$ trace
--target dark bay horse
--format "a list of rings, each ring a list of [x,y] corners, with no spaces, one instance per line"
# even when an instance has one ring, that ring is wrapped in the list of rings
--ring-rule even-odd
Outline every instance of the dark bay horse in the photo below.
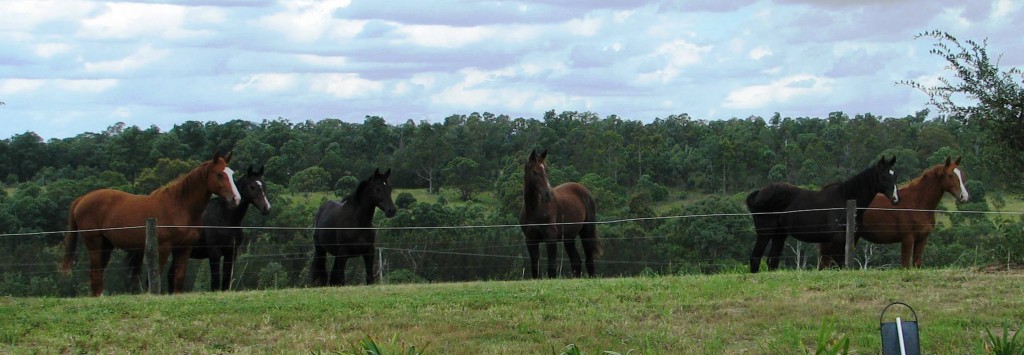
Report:
[[[892,168],[896,160],[895,156],[887,162],[884,157],[871,167],[844,181],[828,185],[818,191],[806,190],[786,183],[774,183],[749,194],[746,199],[747,208],[752,214],[757,238],[750,259],[750,269],[753,274],[759,271],[761,258],[770,240],[771,246],[768,257],[768,270],[777,270],[785,239],[789,236],[806,243],[827,243],[830,247],[820,255],[819,269],[827,266],[836,260],[842,260],[845,253],[845,206],[847,200],[855,200],[858,208],[866,208],[879,192],[884,194],[894,206],[900,201],[896,186],[896,175]],[[862,210],[858,209],[856,220],[862,219]]]
[[[935,210],[945,192],[963,202],[969,201],[969,194],[964,183],[964,173],[959,167],[961,156],[954,162],[948,156],[944,164],[933,166],[898,191],[902,203],[897,207],[892,207],[887,204],[883,196],[877,195],[869,206],[870,209],[865,211],[862,223],[858,227],[856,237],[877,244],[901,243],[901,265],[905,268],[911,267],[911,260],[914,267],[921,267],[923,250],[935,223]]]
[[[376,281],[374,272],[375,252],[375,232],[372,228],[372,220],[377,208],[381,209],[389,219],[397,213],[391,195],[393,190],[389,183],[390,169],[381,174],[377,168],[372,176],[360,182],[353,192],[342,200],[327,201],[317,211],[314,223],[314,253],[311,268],[311,278],[314,285],[345,285],[345,265],[348,258],[359,256],[363,258],[366,274],[366,284],[372,284]],[[326,267],[328,253],[334,256],[334,262],[328,278]]]
[[[243,230],[239,228],[214,228],[218,227],[240,227],[250,205],[256,206],[263,216],[270,213],[270,204],[266,196],[266,188],[262,179],[264,168],[254,171],[250,165],[245,175],[234,182],[239,189],[241,199],[237,207],[231,208],[227,200],[217,196],[208,202],[201,217],[203,227],[200,231],[199,239],[192,245],[191,259],[209,259],[211,291],[230,290],[234,261],[237,257],[239,248],[245,238]],[[132,284],[136,283],[142,261],[142,253],[131,253],[129,263],[132,269],[131,274]],[[173,282],[175,275],[174,268],[168,272],[168,283]]]
[[[581,261],[574,239],[579,235],[584,251],[587,274],[591,277],[595,276],[594,258],[601,255],[602,251],[596,232],[596,205],[595,200],[587,188],[577,183],[571,182],[564,183],[552,188],[549,182],[546,163],[547,149],[538,155],[533,150],[524,166],[524,205],[519,218],[530,258],[531,274],[533,278],[540,278],[540,244],[544,242],[548,258],[547,273],[549,278],[554,278],[556,274],[555,260],[557,253],[557,243],[562,242],[571,263],[573,277],[582,277]]]
[[[228,201],[231,206],[236,206],[241,198],[232,178],[233,172],[228,166],[231,158],[230,152],[222,156],[218,151],[211,160],[204,163],[165,186],[154,191],[148,195],[136,195],[110,189],[94,190],[74,200],[71,205],[68,220],[68,233],[64,241],[63,272],[69,272],[74,263],[78,236],[82,237],[90,258],[90,282],[92,296],[100,296],[103,292],[103,273],[115,247],[132,252],[141,252],[145,245],[145,231],[142,227],[148,218],[156,218],[158,226],[170,226],[170,228],[158,228],[159,267],[163,270],[169,256],[173,254],[173,266],[177,276],[171,286],[171,292],[180,292],[183,286],[185,271],[193,243],[200,237],[197,229],[173,226],[197,226],[200,222],[200,217],[211,195],[215,194]]]

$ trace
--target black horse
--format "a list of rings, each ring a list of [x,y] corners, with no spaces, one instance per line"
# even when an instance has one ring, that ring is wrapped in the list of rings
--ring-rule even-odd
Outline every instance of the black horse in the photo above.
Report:
[[[200,229],[200,238],[193,244],[190,259],[209,259],[211,278],[211,291],[230,290],[234,261],[245,238],[241,225],[249,206],[254,204],[264,216],[270,213],[270,204],[266,196],[266,187],[262,179],[264,167],[255,172],[250,165],[245,175],[235,182],[241,198],[237,207],[231,209],[223,198],[215,197],[208,202],[201,217],[204,228]],[[142,260],[142,253],[129,253],[132,280],[137,280]],[[168,271],[168,282],[174,278],[174,269]],[[232,228],[213,228],[215,227],[234,227]]]
[[[314,253],[311,269],[312,284],[320,286],[345,284],[345,265],[349,257],[362,256],[365,266],[367,284],[372,284],[376,281],[374,272],[375,250],[375,232],[372,228],[372,222],[376,209],[380,208],[388,218],[393,217],[397,212],[391,196],[392,189],[388,181],[391,169],[382,174],[377,169],[371,177],[360,182],[353,193],[341,200],[327,201],[317,211],[314,223]],[[328,252],[334,256],[334,262],[328,279],[326,266]]]
[[[828,243],[831,247],[820,256],[819,268],[830,267],[845,256],[844,246],[846,219],[844,208],[847,200],[855,200],[858,209],[855,222],[859,223],[863,215],[863,208],[867,207],[878,193],[883,193],[894,206],[899,202],[896,184],[896,175],[892,168],[896,160],[895,156],[887,162],[884,157],[871,167],[844,181],[828,185],[818,191],[812,191],[783,183],[774,183],[749,194],[746,199],[748,210],[752,213],[757,239],[750,257],[750,269],[753,274],[759,271],[761,258],[770,240],[771,246],[768,257],[768,269],[773,270],[778,268],[780,255],[787,235],[808,243]]]

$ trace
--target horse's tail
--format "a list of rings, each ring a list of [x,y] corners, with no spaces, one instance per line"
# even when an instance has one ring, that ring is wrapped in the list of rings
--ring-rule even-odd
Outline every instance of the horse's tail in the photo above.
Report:
[[[60,268],[63,273],[68,274],[75,263],[77,246],[78,244],[78,225],[75,216],[75,210],[82,197],[77,198],[71,203],[68,214],[68,223],[67,227],[68,231],[63,242],[64,250],[64,254],[62,264]]]
[[[753,213],[762,212],[775,212],[782,211],[796,196],[800,190],[794,186],[786,184],[773,184],[764,188],[751,192],[746,199],[746,204],[749,211]]]
[[[745,202],[747,206],[749,211],[754,212],[758,207],[756,204],[756,199],[760,191],[761,190],[755,190],[753,191],[747,195]]]
[[[582,227],[581,242],[585,250],[591,250],[594,256],[599,258],[603,253],[603,247],[596,231],[596,200],[591,196],[587,196],[590,198],[585,198],[586,212],[585,224]]]

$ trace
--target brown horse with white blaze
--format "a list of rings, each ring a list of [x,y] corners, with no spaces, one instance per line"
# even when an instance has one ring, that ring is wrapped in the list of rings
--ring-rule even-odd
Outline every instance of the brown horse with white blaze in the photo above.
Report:
[[[519,218],[530,258],[532,278],[540,278],[540,244],[545,243],[548,260],[547,275],[553,279],[556,275],[555,261],[557,253],[557,243],[562,242],[570,260],[573,276],[579,278],[582,274],[581,260],[575,244],[575,237],[579,235],[584,251],[587,274],[591,277],[595,276],[594,259],[602,253],[600,242],[597,238],[596,227],[596,203],[591,193],[582,185],[572,182],[564,183],[552,188],[548,179],[546,160],[547,150],[539,154],[533,151],[524,167],[524,205]]]
[[[964,183],[964,173],[959,167],[962,156],[953,161],[948,157],[943,164],[936,165],[924,171],[921,176],[914,179],[906,186],[898,190],[902,200],[899,206],[890,206],[882,195],[877,195],[864,213],[863,222],[858,228],[855,238],[878,244],[901,243],[901,264],[904,268],[917,267],[921,267],[923,251],[935,223],[935,210],[946,192],[961,202],[967,202],[970,196]]]
[[[92,296],[100,296],[104,292],[103,273],[110,260],[114,247],[133,252],[141,252],[145,246],[145,224],[147,219],[155,218],[159,226],[157,234],[159,255],[159,264],[162,272],[169,256],[173,255],[173,266],[176,275],[170,291],[181,292],[192,245],[199,237],[199,230],[187,226],[200,226],[200,217],[211,195],[215,194],[226,200],[230,206],[238,206],[240,196],[232,178],[233,171],[228,167],[231,157],[230,152],[222,156],[218,151],[211,161],[207,161],[165,186],[154,191],[148,195],[137,195],[111,189],[94,190],[74,200],[69,211],[68,232],[64,241],[65,252],[61,269],[66,273],[70,271],[74,263],[78,237],[81,236],[89,253],[90,265],[90,283]]]

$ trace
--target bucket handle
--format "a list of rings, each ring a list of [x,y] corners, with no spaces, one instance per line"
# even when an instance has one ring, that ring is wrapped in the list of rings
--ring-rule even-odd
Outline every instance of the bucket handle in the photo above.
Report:
[[[910,306],[908,304],[901,302],[897,301],[891,303],[884,308],[880,315],[880,324],[883,321],[885,312],[891,307],[898,304],[903,306],[907,308],[912,312],[914,319],[913,321],[916,322],[918,321],[918,317],[915,310]]]

